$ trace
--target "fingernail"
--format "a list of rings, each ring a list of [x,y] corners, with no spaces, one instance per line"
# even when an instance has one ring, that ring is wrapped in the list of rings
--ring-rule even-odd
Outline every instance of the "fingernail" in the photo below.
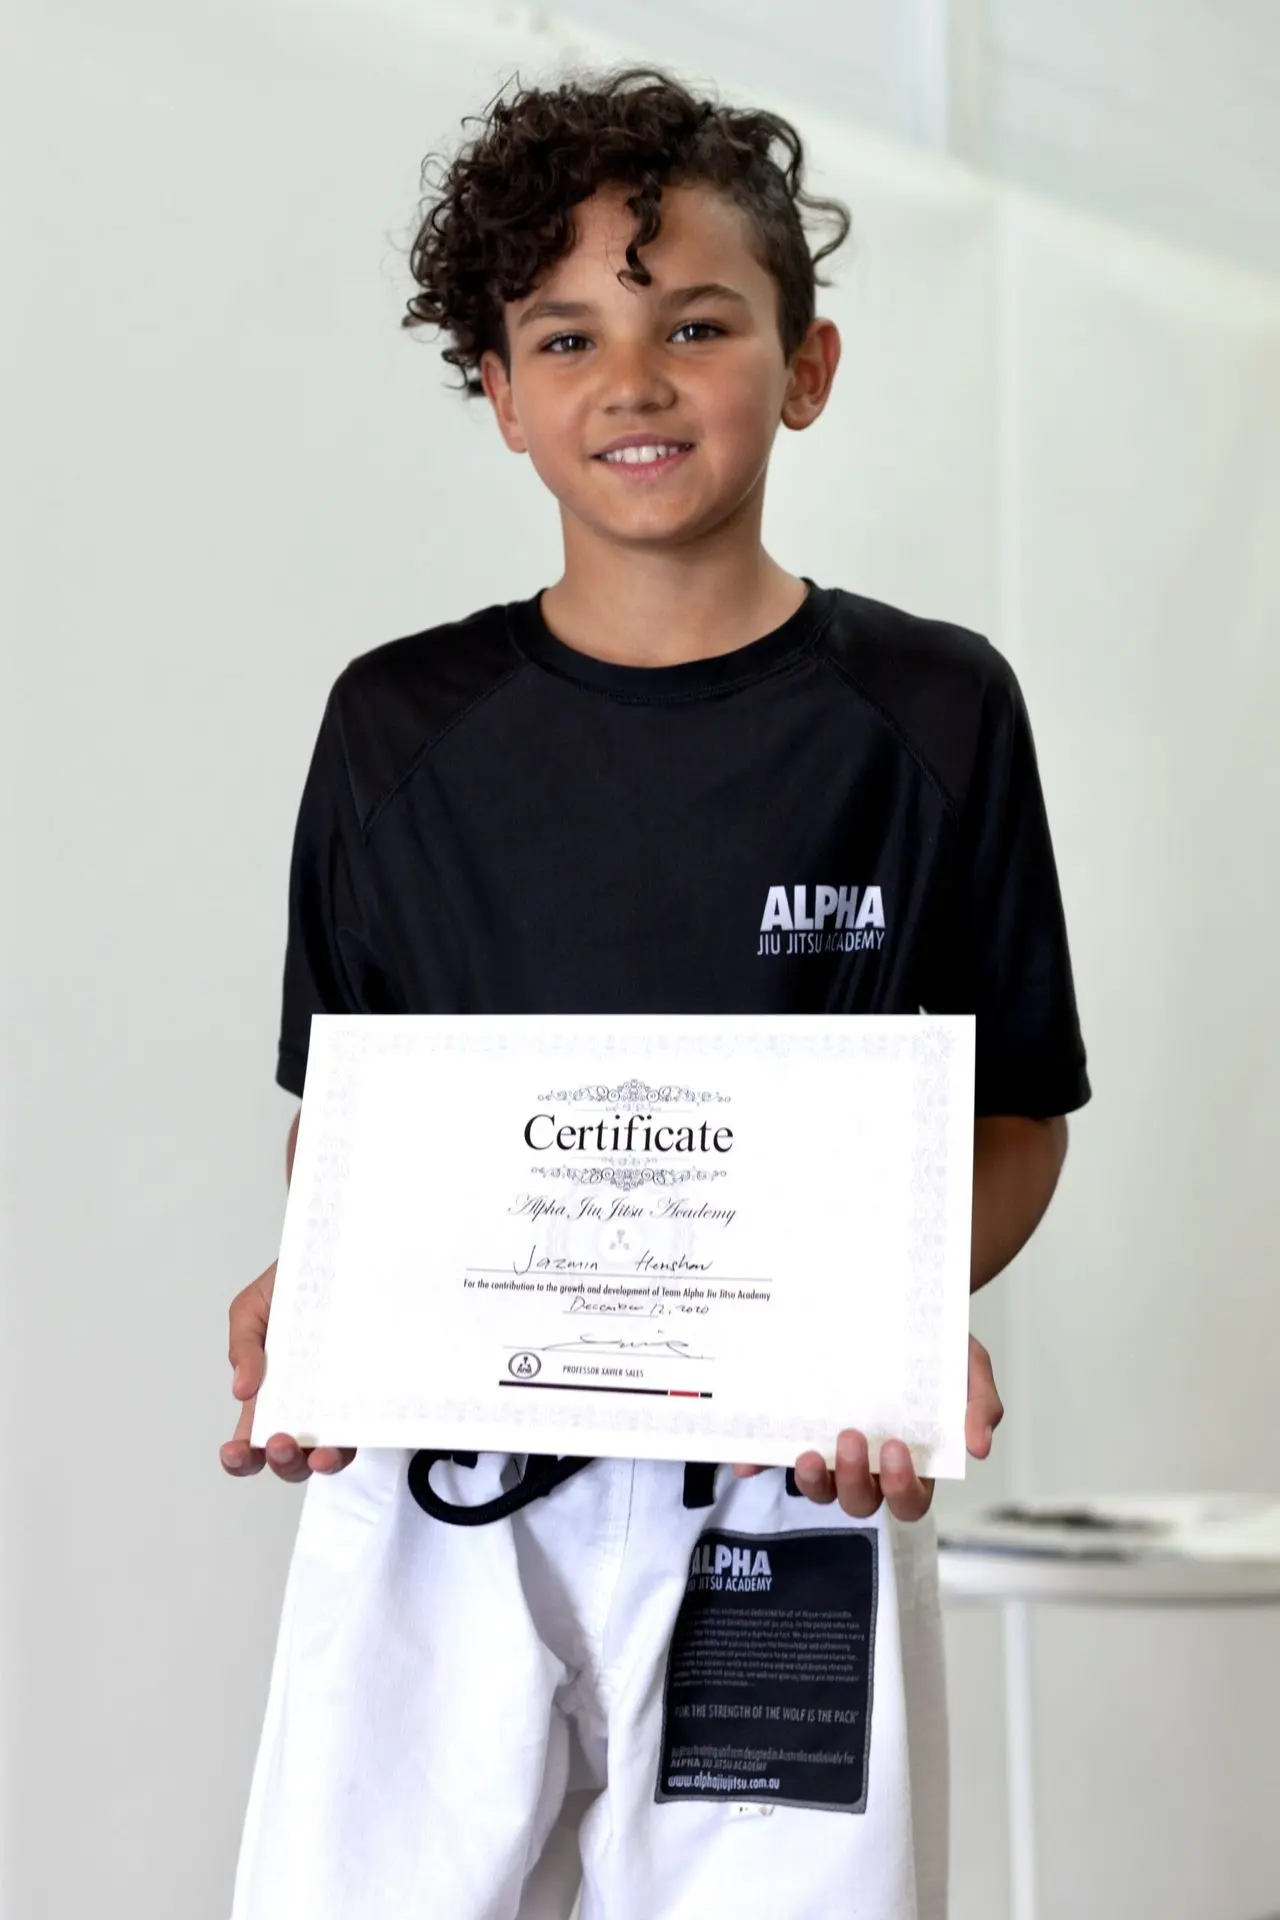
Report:
[[[815,1487],[821,1485],[824,1477],[824,1471],[810,1467],[796,1470],[796,1479],[802,1485]]]
[[[857,1452],[855,1443],[851,1436],[842,1436],[838,1439],[837,1448],[837,1454],[841,1463],[845,1465],[852,1465],[857,1457]]]

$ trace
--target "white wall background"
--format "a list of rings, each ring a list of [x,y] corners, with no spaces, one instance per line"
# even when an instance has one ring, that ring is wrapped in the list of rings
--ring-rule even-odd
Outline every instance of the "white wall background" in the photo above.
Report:
[[[784,10],[773,0],[566,0],[559,12],[715,75],[727,73],[766,102],[780,92],[843,123],[957,151],[993,174],[1257,268],[1280,272],[1280,222],[1275,185],[1280,172],[1280,10],[1272,0],[934,0],[788,0]],[[405,16],[422,17],[422,0],[377,0]],[[509,8],[511,20],[547,9]]]
[[[820,190],[846,198],[857,224],[819,299],[846,341],[832,404],[814,432],[778,439],[765,539],[784,566],[987,630],[1016,662],[1030,701],[1062,874],[1097,1099],[1078,1120],[1060,1198],[1029,1251],[977,1304],[1011,1409],[992,1463],[942,1500],[944,1513],[1005,1492],[1274,1486],[1277,1242],[1270,1174],[1280,1148],[1280,1052],[1270,990],[1280,916],[1271,882],[1280,795],[1273,744],[1280,564],[1266,536],[1280,505],[1280,282],[1280,233],[1254,177],[1276,127],[1258,108],[1276,42],[1271,11],[1177,0],[1152,43],[1172,74],[1160,98],[1135,47],[1157,30],[1153,0],[1125,8],[1100,79],[1099,5],[1051,6],[790,5],[784,48],[764,0],[673,10],[579,0],[575,26],[400,0],[235,0],[174,11],[157,0],[53,0],[28,12],[9,70],[12,236],[6,365],[8,575],[4,955],[4,1395],[0,1910],[9,1920],[223,1920],[299,1493],[270,1478],[231,1482],[216,1457],[232,1426],[225,1309],[277,1247],[291,1100],[272,1084],[290,833],[324,694],[346,660],[383,640],[551,582],[561,566],[555,503],[502,447],[484,402],[464,405],[429,333],[400,332],[419,164],[509,80],[635,50],[798,121]],[[1280,1620],[1076,1614],[1037,1621],[1036,1694],[1044,1920],[1245,1920],[1279,1906]],[[1006,1906],[995,1622],[968,1614],[954,1619],[955,1920],[997,1920]],[[984,177],[901,139],[953,143],[993,169]],[[1009,185],[1024,176],[1080,203],[1074,212]],[[1094,218],[1104,180],[1109,205],[1152,233]],[[1214,150],[1189,200],[1177,169]]]

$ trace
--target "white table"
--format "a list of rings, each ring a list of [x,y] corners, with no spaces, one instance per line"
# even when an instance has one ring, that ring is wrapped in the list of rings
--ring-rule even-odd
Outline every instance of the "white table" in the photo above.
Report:
[[[943,1602],[998,1604],[1002,1611],[1008,1797],[1007,1801],[1011,1920],[1036,1920],[1036,1883],[1030,1643],[1030,1607],[1044,1603],[1097,1606],[1225,1606],[1280,1605],[1280,1506],[1229,1496],[1054,1501],[1054,1508],[1088,1507],[1106,1516],[1142,1515],[1163,1518],[1172,1530],[1163,1550],[1135,1542],[1133,1558],[1083,1558],[1076,1552],[1029,1547],[1026,1528],[1003,1528],[992,1520],[971,1528],[942,1529],[939,1560]],[[1233,1505],[1245,1521],[1248,1558],[1227,1558],[1229,1515]],[[1216,1542],[1212,1524],[1190,1529],[1191,1518],[1202,1508],[1217,1508],[1225,1521]],[[1021,1543],[997,1548],[968,1543],[968,1533],[983,1533],[992,1545],[1003,1536]]]

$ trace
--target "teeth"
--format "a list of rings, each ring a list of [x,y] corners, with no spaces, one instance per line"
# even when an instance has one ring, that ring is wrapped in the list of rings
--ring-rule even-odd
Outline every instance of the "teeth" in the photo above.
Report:
[[[650,445],[629,447],[602,455],[606,461],[633,464],[648,463],[684,450],[681,446]]]

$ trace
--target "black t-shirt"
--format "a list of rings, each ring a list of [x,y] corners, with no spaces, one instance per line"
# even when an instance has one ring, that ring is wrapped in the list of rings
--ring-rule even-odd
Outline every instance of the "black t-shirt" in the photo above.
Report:
[[[722,656],[651,669],[603,662],[566,646],[545,625],[538,594],[388,642],[352,660],[332,685],[301,799],[291,864],[277,1083],[301,1096],[313,1012],[975,1013],[977,1113],[1046,1117],[1079,1109],[1090,1097],[1058,881],[1027,712],[1012,667],[983,637],[803,578],[811,590],[794,614],[772,632]]]

